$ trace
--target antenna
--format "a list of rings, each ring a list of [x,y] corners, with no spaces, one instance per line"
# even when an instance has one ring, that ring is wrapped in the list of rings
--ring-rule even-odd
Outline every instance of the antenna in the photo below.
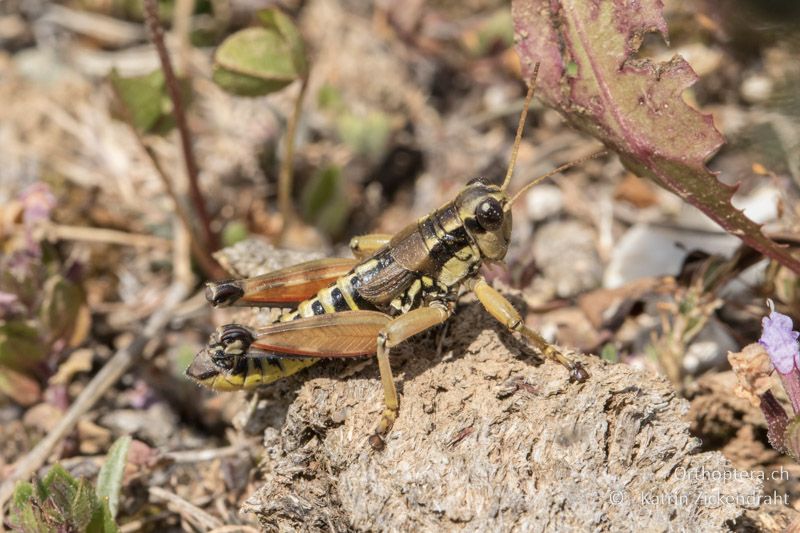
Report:
[[[535,90],[539,67],[539,61],[534,66],[533,72],[529,84],[528,90],[520,117],[515,139],[510,161],[508,169],[502,185],[501,190],[505,190],[510,182],[516,162],[526,119],[528,112]]]
[[[519,197],[533,186],[550,177],[594,158],[600,157],[607,154],[607,150],[602,150],[562,165],[547,173],[534,179],[519,190],[506,205],[506,210],[510,210],[511,206]]]

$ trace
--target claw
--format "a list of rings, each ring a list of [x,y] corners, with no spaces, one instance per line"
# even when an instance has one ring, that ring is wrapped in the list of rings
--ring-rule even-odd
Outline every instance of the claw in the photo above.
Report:
[[[586,369],[584,368],[582,364],[578,362],[574,362],[570,369],[570,381],[573,382],[583,383],[589,379],[590,375]]]

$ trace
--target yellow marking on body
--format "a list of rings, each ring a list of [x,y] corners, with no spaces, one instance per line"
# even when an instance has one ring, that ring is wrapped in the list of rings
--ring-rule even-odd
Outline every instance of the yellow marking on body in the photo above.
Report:
[[[261,383],[262,374],[256,368],[257,361],[253,359],[247,359],[247,372],[244,378],[244,388],[251,388],[256,386]]]
[[[280,315],[278,319],[278,322],[287,322],[293,320],[298,313],[295,311],[288,311],[290,312],[285,312]]]
[[[448,287],[455,285],[467,276],[475,258],[474,252],[469,246],[461,250],[469,250],[469,254],[466,259],[455,256],[448,260],[443,266],[438,277],[438,281]]]
[[[316,363],[318,359],[281,359],[282,369],[265,358],[249,359],[247,363],[247,375],[237,374],[221,374],[214,377],[207,385],[214,390],[226,392],[231,391],[252,389],[262,385],[267,385],[297,373],[306,368]]]
[[[368,261],[359,265],[355,268],[355,272],[359,275],[366,274],[373,270],[379,266],[379,262],[375,258]]]
[[[310,300],[306,300],[302,302],[298,305],[297,312],[303,317],[309,317],[314,316],[313,310],[311,309],[311,305],[315,299]]]
[[[410,304],[414,302],[417,296],[422,288],[422,282],[418,279],[416,279],[407,290],[406,293]]]
[[[463,226],[463,222],[457,218],[453,217],[449,217],[444,220],[443,228],[446,233],[451,233],[455,231],[460,227]]]
[[[429,251],[435,247],[438,243],[440,240],[440,238],[437,233],[436,235],[425,235],[425,244],[428,250]]]
[[[357,310],[359,309],[354,300],[351,294],[351,276],[354,276],[355,274],[350,275],[337,280],[336,285],[340,290],[348,306],[353,310]]]
[[[333,289],[329,287],[320,291],[317,296],[317,300],[321,303],[326,313],[332,313],[336,312],[333,302],[332,294],[331,293]]]

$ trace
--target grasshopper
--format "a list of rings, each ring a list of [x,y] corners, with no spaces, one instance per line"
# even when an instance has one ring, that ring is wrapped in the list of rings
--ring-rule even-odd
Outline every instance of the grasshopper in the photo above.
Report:
[[[384,394],[384,410],[370,443],[378,449],[398,415],[399,403],[390,365],[390,349],[413,336],[445,321],[452,315],[460,288],[472,290],[486,310],[510,331],[517,332],[547,358],[568,368],[570,380],[583,382],[590,376],[579,362],[573,362],[526,325],[513,305],[479,275],[483,261],[501,262],[507,253],[512,227],[511,205],[537,182],[604,152],[569,163],[532,181],[510,198],[507,189],[512,177],[527,114],[534,93],[537,64],[521,114],[508,170],[501,187],[481,178],[470,180],[453,200],[394,235],[373,234],[354,238],[349,244],[355,258],[314,260],[254,278],[208,283],[206,297],[213,306],[234,305],[288,307],[273,324],[254,330],[234,323],[218,328],[187,370],[187,376],[215,390],[249,389],[270,383],[306,368],[321,358],[345,358],[376,355]]]

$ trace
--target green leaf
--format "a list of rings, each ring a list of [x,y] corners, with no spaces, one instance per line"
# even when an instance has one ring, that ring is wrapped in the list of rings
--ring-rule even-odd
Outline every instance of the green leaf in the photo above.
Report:
[[[79,484],[70,508],[70,523],[79,531],[84,531],[92,519],[95,510],[98,505],[98,501],[94,493],[93,487],[85,480],[80,480]]]
[[[512,0],[512,11],[517,39],[516,47],[526,77],[532,76],[534,65],[540,63],[536,92],[547,104],[559,110],[573,126],[595,137],[619,154],[624,166],[640,176],[646,176],[701,210],[727,231],[767,256],[800,273],[800,261],[761,233],[761,227],[731,205],[730,200],[736,189],[717,180],[704,164],[721,146],[723,138],[715,128],[711,117],[700,113],[685,103],[681,95],[698,80],[689,64],[678,56],[663,64],[635,57],[645,34],[656,32],[667,38],[667,26],[662,14],[662,0],[641,0],[633,10],[625,0],[590,2],[579,0]]]
[[[332,85],[327,83],[321,86],[317,94],[317,104],[320,109],[324,110],[339,111],[343,106],[343,99],[340,90]]]
[[[27,370],[34,367],[46,357],[47,353],[44,344],[39,336],[39,331],[29,323],[22,321],[10,321],[0,324],[0,366],[6,367],[17,370]]]
[[[109,450],[106,461],[102,467],[98,475],[96,491],[98,497],[102,500],[107,502],[112,517],[116,517],[118,506],[119,496],[122,484],[127,458],[128,452],[131,442],[131,436],[122,436],[116,440]]]
[[[18,530],[26,532],[34,532],[41,531],[46,529],[35,511],[33,503],[35,496],[35,490],[32,484],[27,482],[21,482],[16,485],[12,500],[9,518],[12,525]]]
[[[248,237],[249,233],[247,226],[242,220],[235,220],[226,224],[222,233],[222,240],[223,246],[228,247],[246,239]]]
[[[109,80],[117,96],[117,104],[116,115],[128,122],[140,132],[163,135],[169,132],[175,125],[172,101],[170,97],[163,73],[160,68],[148,74],[138,76],[124,77],[120,76],[116,70],[112,70],[109,76]],[[188,106],[192,98],[191,85],[187,79],[180,79],[178,82],[184,106]]]
[[[46,475],[42,483],[48,495],[46,499],[42,499],[42,510],[46,522],[55,524],[64,525],[71,523],[72,519],[71,512],[73,508],[73,503],[79,490],[79,482],[64,469],[59,464],[55,464]]]
[[[66,339],[71,347],[76,340],[78,345],[88,331],[88,326],[85,307],[85,296],[82,288],[77,284],[66,279],[60,275],[53,275],[46,281],[43,290],[44,296],[40,311],[40,318],[41,326],[47,333],[48,340],[52,342],[58,339]],[[73,339],[73,334],[79,326],[82,331],[77,339]]]
[[[292,20],[279,10],[274,8],[260,11],[258,17],[264,27],[278,32],[283,37],[290,52],[293,64],[296,71],[301,77],[307,77],[309,68],[307,61],[304,43],[301,34]]]
[[[606,361],[613,363],[619,363],[619,354],[616,348],[613,343],[606,343],[601,350],[601,358]]]
[[[50,468],[45,476],[42,480],[42,486],[46,489],[45,496],[46,497],[52,496],[54,486],[59,484],[69,488],[69,490],[73,492],[77,489],[78,481],[58,463],[56,463]]]
[[[26,504],[30,503],[30,501],[34,496],[35,489],[31,483],[22,481],[24,482],[18,482],[15,488],[12,498],[12,504],[15,506],[21,507]]]
[[[226,91],[243,96],[260,96],[275,92],[285,87],[295,80],[307,76],[308,70],[304,47],[299,33],[290,19],[277,10],[267,10],[259,13],[259,18],[263,26],[244,29],[228,37],[217,49],[214,59],[213,80]]]
[[[301,198],[301,206],[305,219],[311,222],[331,236],[338,236],[343,229],[350,212],[350,207],[345,193],[341,169],[335,166],[329,166],[316,173],[304,189]]]
[[[90,522],[86,528],[86,533],[117,533],[119,529],[116,524],[106,501],[102,501],[95,509],[95,511]]]
[[[382,112],[372,111],[365,117],[358,117],[350,113],[343,113],[336,121],[337,132],[342,141],[357,153],[375,160],[384,152],[391,132],[391,125],[389,117]]]
[[[110,72],[109,80],[116,93],[123,108],[122,113],[132,124],[136,128],[142,132],[150,132],[163,117],[166,112],[171,112],[171,104],[166,93],[165,79],[162,71],[158,69],[148,74],[130,77],[122,77],[115,69]]]
[[[506,5],[488,16],[483,18],[475,29],[468,31],[463,38],[464,43],[469,52],[475,56],[482,56],[493,51],[497,45],[507,48],[513,44],[514,32],[512,18],[510,11]]]

